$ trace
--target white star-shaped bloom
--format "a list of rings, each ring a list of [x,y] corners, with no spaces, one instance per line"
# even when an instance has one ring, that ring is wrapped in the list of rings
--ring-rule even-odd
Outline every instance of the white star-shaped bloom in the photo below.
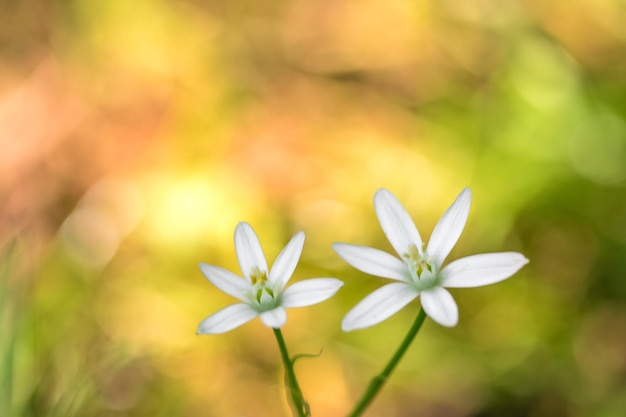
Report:
[[[444,326],[455,326],[458,321],[458,308],[452,296],[445,288],[462,288],[483,286],[501,281],[511,276],[529,261],[522,254],[514,252],[490,253],[464,257],[442,267],[444,261],[459,238],[468,217],[472,193],[466,187],[437,223],[427,247],[423,242],[413,221],[402,205],[390,191],[383,189],[377,191],[374,198],[375,210],[383,231],[400,258],[380,250],[363,246],[340,243],[333,244],[334,249],[346,262],[362,272],[396,281],[374,291],[349,311],[343,320],[341,328],[345,331],[369,327],[390,317],[419,296],[424,310],[432,319]]]
[[[220,290],[242,301],[242,302],[221,309],[201,322],[198,328],[197,334],[217,334],[226,332],[246,323],[259,315],[262,321],[267,327],[280,328],[286,321],[286,308],[301,307],[319,303],[331,297],[343,285],[342,281],[332,278],[318,278],[301,281],[285,288],[296,267],[303,249],[305,236],[303,232],[297,233],[279,254],[270,271],[258,238],[251,226],[243,222],[237,225],[234,236],[235,248],[243,278],[220,267],[201,263],[199,267],[208,280]]]

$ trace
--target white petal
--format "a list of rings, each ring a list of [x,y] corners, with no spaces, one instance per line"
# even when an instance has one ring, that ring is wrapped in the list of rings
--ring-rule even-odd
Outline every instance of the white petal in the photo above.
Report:
[[[404,283],[392,283],[384,286],[373,292],[366,297],[347,313],[342,322],[342,330],[347,331],[369,327],[379,323],[393,315],[409,303],[419,295],[419,293]]]
[[[363,246],[340,243],[334,243],[332,246],[336,253],[349,264],[360,271],[376,276],[406,282],[407,268],[406,264],[397,258],[383,251],[376,249]]]
[[[305,237],[304,232],[300,232],[295,235],[280,253],[276,259],[271,269],[268,279],[273,285],[277,280],[282,283],[281,288],[285,286],[288,281],[291,277],[296,267],[301,255],[303,248]]]
[[[307,306],[321,302],[333,296],[344,283],[340,280],[332,278],[316,278],[302,281],[294,284],[287,288],[283,294],[282,301],[282,305],[287,308]]]
[[[440,324],[447,327],[451,327],[456,325],[458,321],[458,308],[456,303],[450,293],[442,287],[435,287],[421,293],[421,298],[422,306],[427,314],[435,321]]]
[[[287,318],[285,309],[282,307],[278,307],[272,310],[266,311],[260,314],[260,317],[262,321],[266,326],[274,328],[278,328],[282,327],[285,323]]]
[[[242,222],[237,225],[235,232],[235,248],[239,264],[244,277],[250,279],[250,275],[254,267],[256,267],[262,272],[267,272],[268,270],[266,260],[258,238],[251,226],[248,223]]]
[[[521,254],[514,252],[504,252],[502,253],[492,253],[475,255],[459,259],[449,264],[442,270],[443,282],[443,287],[460,288],[476,287],[496,283],[510,277],[530,261]]]
[[[458,240],[466,223],[468,217],[471,201],[471,192],[469,188],[465,188],[443,215],[435,227],[429,241],[427,251],[433,261],[440,266],[448,255]]]
[[[381,189],[376,192],[374,199],[375,210],[381,226],[390,243],[401,258],[406,254],[411,245],[415,245],[420,251],[422,246],[422,241],[418,231],[414,223],[409,215],[401,204],[391,192],[385,189]]]
[[[215,313],[204,320],[200,324],[197,331],[197,334],[217,334],[226,332],[246,323],[259,315],[258,313],[247,304],[239,303],[224,308]]]
[[[200,263],[199,265],[202,272],[209,281],[219,289],[227,294],[246,302],[245,294],[250,288],[250,284],[244,279],[229,271],[222,268],[204,263]]]

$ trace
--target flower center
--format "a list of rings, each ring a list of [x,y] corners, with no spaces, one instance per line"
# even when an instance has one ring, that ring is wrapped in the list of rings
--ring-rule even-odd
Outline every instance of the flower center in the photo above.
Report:
[[[252,291],[249,297],[255,307],[261,311],[266,311],[275,308],[279,301],[280,295],[280,283],[278,283],[272,288],[266,284],[268,284],[267,271],[261,271],[257,266],[252,268],[250,275],[252,287]]]
[[[423,248],[422,250],[418,249],[416,245],[410,245],[407,253],[403,255],[403,257],[409,268],[410,276],[410,283],[419,291],[427,290],[438,285],[439,281],[439,273],[437,265],[432,262]]]

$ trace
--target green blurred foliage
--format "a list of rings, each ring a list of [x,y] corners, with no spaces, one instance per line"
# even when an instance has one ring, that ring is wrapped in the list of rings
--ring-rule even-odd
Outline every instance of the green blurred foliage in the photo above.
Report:
[[[316,416],[345,415],[371,376],[383,366],[418,311],[418,301],[375,328],[342,334],[338,323],[351,306],[383,282],[351,269],[332,252],[330,243],[340,241],[390,249],[373,213],[372,196],[379,187],[391,189],[407,207],[425,237],[460,190],[470,185],[475,197],[466,229],[450,258],[491,251],[520,250],[531,263],[512,278],[495,286],[453,292],[460,306],[460,325],[448,330],[428,321],[387,387],[373,405],[368,416],[528,416],[617,417],[626,414],[626,15],[623,1],[369,1],[355,2],[284,0],[275,2],[179,0],[0,2],[0,243],[2,250],[0,273],[0,414],[12,416],[288,416],[277,348],[270,332],[257,320],[225,335],[196,337],[196,325],[206,316],[234,301],[209,285],[196,266],[201,261],[238,271],[231,234],[239,220],[253,224],[271,261],[297,229],[308,233],[304,253],[293,280],[330,275],[346,282],[339,294],[323,304],[291,311],[284,332],[292,353],[323,353],[297,363],[301,384]]]

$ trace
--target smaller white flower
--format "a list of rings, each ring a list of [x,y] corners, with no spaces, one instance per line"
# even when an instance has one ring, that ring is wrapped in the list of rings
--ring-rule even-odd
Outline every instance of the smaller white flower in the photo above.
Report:
[[[398,281],[379,288],[361,301],[345,317],[341,325],[344,331],[370,327],[390,317],[420,295],[424,312],[439,324],[450,327],[458,323],[458,308],[452,296],[445,288],[462,288],[483,286],[501,281],[511,276],[529,261],[522,254],[514,252],[480,254],[459,259],[442,268],[443,262],[459,238],[467,220],[471,201],[471,191],[466,187],[437,223],[427,246],[423,243],[417,228],[407,212],[393,194],[385,189],[377,190],[374,199],[375,211],[384,232],[400,259],[378,249],[342,243],[333,244],[334,250],[349,264],[365,273]]]
[[[220,290],[242,301],[222,309],[207,318],[200,323],[197,334],[217,334],[229,331],[259,316],[266,326],[279,329],[286,321],[286,308],[301,307],[319,303],[331,297],[343,285],[342,281],[332,278],[318,278],[301,281],[285,288],[295,269],[300,258],[304,243],[305,236],[303,232],[297,233],[279,254],[270,270],[267,265],[259,240],[251,226],[243,222],[236,227],[234,236],[235,248],[243,278],[225,269],[215,266],[201,263],[199,267],[208,280]]]

